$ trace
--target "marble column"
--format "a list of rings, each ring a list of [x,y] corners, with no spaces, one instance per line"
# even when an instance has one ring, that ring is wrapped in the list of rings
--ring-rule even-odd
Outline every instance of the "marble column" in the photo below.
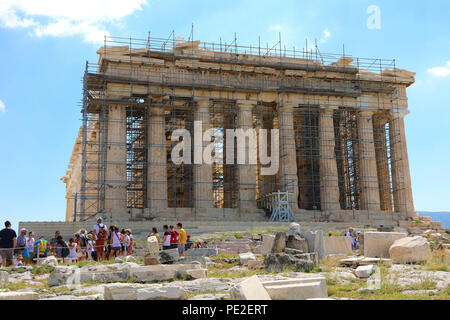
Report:
[[[414,208],[411,183],[410,171],[405,132],[404,121],[404,117],[407,113],[393,113],[393,119],[389,122],[390,130],[390,141],[391,163],[394,201],[394,208],[396,212],[404,213],[409,217],[416,218],[417,214]]]
[[[377,170],[375,151],[373,129],[373,122],[372,120],[373,112],[367,111],[363,111],[359,113],[358,125],[359,139],[360,143],[359,147],[360,167],[361,195],[361,201],[360,206],[361,210],[380,211],[380,198],[379,194]]]
[[[239,186],[239,192],[240,208],[256,208],[256,165],[250,163],[249,154],[256,155],[257,153],[257,144],[256,135],[254,135],[254,146],[250,145],[250,138],[245,138],[245,146],[243,150],[237,150],[245,153],[245,164],[238,164]],[[237,101],[238,113],[238,129],[242,129],[245,133],[248,129],[253,129],[253,104],[248,101]]]
[[[157,212],[168,207],[167,165],[166,137],[165,132],[165,116],[164,101],[161,99],[152,99],[152,102],[149,113],[150,117],[148,123],[148,129],[147,133],[148,137],[148,183],[148,206],[152,212]]]
[[[194,138],[194,148],[193,152],[195,152],[196,144],[200,144],[202,147],[202,156],[201,154],[202,164],[194,164],[194,194],[195,208],[213,208],[213,187],[212,164],[207,164],[203,163],[203,149],[212,142],[203,142],[203,133],[209,129],[210,125],[210,107],[211,101],[207,98],[196,98],[195,101],[197,104],[194,114],[194,121],[202,121],[202,137]]]
[[[375,152],[376,152],[377,171],[379,184],[380,199],[380,203],[381,209],[383,211],[391,212],[393,210],[392,201],[390,177],[390,171],[389,166],[387,145],[386,132],[385,127],[388,120],[384,114],[378,114],[373,117]]]
[[[333,109],[324,108],[320,110],[319,123],[319,134],[320,184],[321,210],[324,211],[335,211],[340,210],[339,193],[338,178],[337,165],[335,151],[335,137],[333,117]]]
[[[126,107],[121,105],[113,105],[109,107],[107,122],[107,141],[106,158],[105,195],[105,212],[113,219],[128,219],[127,208],[127,188],[126,165],[127,152],[126,143]]]
[[[293,114],[294,104],[285,104],[278,107],[278,115],[280,139],[280,159],[279,182],[281,191],[289,191],[289,195],[292,209],[294,210],[298,209],[298,201],[299,189],[298,184],[297,161],[296,153],[295,134],[293,122]]]

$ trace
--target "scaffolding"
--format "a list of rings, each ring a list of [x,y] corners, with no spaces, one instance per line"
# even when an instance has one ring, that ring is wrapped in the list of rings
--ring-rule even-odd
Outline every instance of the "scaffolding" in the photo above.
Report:
[[[173,32],[167,39],[149,37],[144,39],[105,37],[98,63],[86,62],[83,84],[81,146],[77,154],[79,167],[72,166],[72,178],[79,169],[79,187],[73,189],[68,200],[72,220],[85,220],[98,215],[112,219],[111,209],[120,208],[128,219],[153,219],[155,205],[173,213],[174,217],[200,218],[200,208],[210,208],[222,213],[214,217],[226,219],[232,210],[236,218],[249,217],[245,207],[265,218],[259,199],[278,191],[294,193],[294,205],[299,211],[317,218],[328,219],[323,192],[321,141],[320,115],[325,101],[328,108],[332,108],[333,154],[336,160],[339,200],[335,204],[339,210],[352,212],[353,216],[364,209],[371,215],[370,205],[362,203],[363,179],[375,179],[379,191],[380,211],[394,218],[396,213],[408,211],[406,198],[397,196],[399,189],[410,189],[403,165],[406,151],[398,147],[405,146],[404,133],[393,129],[394,113],[401,113],[401,88],[410,85],[396,74],[395,60],[355,58],[345,54],[327,54],[319,52],[319,48],[287,49],[280,41],[272,46],[240,46],[236,39],[231,43],[211,43],[194,41],[192,35],[188,41],[176,38]],[[254,166],[256,180],[241,182],[240,168],[238,164],[216,163],[212,165],[212,197],[199,198],[196,189],[208,190],[201,180],[202,165],[191,163],[173,164],[171,151],[179,141],[170,140],[174,130],[185,129],[194,136],[194,120],[207,119],[207,127],[215,130],[215,136],[225,136],[226,129],[236,129],[242,126],[237,100],[243,96],[252,104],[252,124],[254,129],[280,129],[280,136],[294,136],[280,147],[280,165],[288,157],[295,155],[297,173],[292,176],[282,171],[272,176],[262,176],[260,163]],[[360,110],[372,110],[374,153],[361,152],[362,137],[366,134],[360,124]],[[293,130],[283,134],[285,124],[279,110],[293,94],[298,98],[293,113]],[[364,160],[376,160],[377,176],[368,178],[361,165]],[[212,155],[221,156],[228,147],[224,140],[216,142]],[[199,111],[196,102],[199,95],[209,100],[209,106]],[[253,192],[255,198],[243,199],[241,189]],[[370,95],[372,99],[365,101],[363,95]],[[270,130],[268,138],[270,150],[271,135]],[[276,99],[265,99],[268,94]]]

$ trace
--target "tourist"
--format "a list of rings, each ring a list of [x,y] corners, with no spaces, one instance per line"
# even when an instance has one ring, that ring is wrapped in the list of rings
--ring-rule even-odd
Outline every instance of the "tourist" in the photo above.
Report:
[[[56,231],[55,233],[55,237],[50,240],[50,250],[53,254],[53,255],[57,256],[56,251],[57,240],[60,235],[60,231]]]
[[[79,232],[79,244],[78,242],[79,248],[79,261],[82,261],[88,257],[87,250],[87,240],[86,236],[87,232],[85,229],[81,229]]]
[[[346,234],[346,237],[350,237],[351,242],[352,250],[354,250],[355,244],[354,238],[353,235],[353,231],[354,231],[352,227],[351,226]]]
[[[128,238],[126,245],[127,245],[127,255],[131,255],[133,251],[133,243],[134,241],[131,229],[126,229],[126,233]]]
[[[170,242],[171,248],[178,248],[178,244],[179,240],[178,241],[179,234],[178,232],[174,230],[174,226],[172,224],[169,228],[171,236],[171,238]]]
[[[26,258],[26,263],[31,265],[35,250],[35,243],[36,241],[34,235],[32,231],[30,231],[27,238],[26,245],[26,246],[29,256],[30,257]]]
[[[22,260],[26,249],[26,236],[27,230],[23,228],[22,228],[18,237],[17,238],[16,242],[15,255],[18,256],[22,256]]]
[[[120,252],[119,256],[124,257],[127,250],[126,249],[127,236],[124,228],[120,232],[120,239],[121,245]]]
[[[92,234],[88,234],[86,237],[87,241],[87,245],[86,252],[88,261],[89,260],[95,260],[94,257],[95,250],[94,247],[93,235]]]
[[[208,248],[208,244],[206,240],[205,240],[202,245],[202,248]]]
[[[75,239],[71,238],[68,245],[69,253],[67,257],[68,260],[73,263],[78,261],[78,244],[73,240]]]
[[[113,225],[111,225],[108,231],[108,233],[106,245],[106,258],[107,260],[111,259],[111,247],[113,239],[113,237],[112,236],[115,231],[115,226]]]
[[[187,239],[186,243],[185,250],[187,250],[191,249],[193,245],[193,241],[191,239],[191,235],[187,235]]]
[[[111,236],[111,243],[110,241],[111,247],[110,251],[111,250],[109,258],[112,259],[118,257],[119,257],[121,248],[121,239],[119,231],[120,230],[116,227],[115,227],[110,231],[112,231]]]
[[[164,233],[163,240],[163,250],[166,250],[171,249],[171,234],[167,225],[164,225],[163,228]]]
[[[48,245],[49,247],[48,241],[43,237],[45,236],[41,235],[35,244],[35,254],[36,258],[46,258],[48,253]]]
[[[8,220],[5,223],[5,228],[0,231],[0,254],[2,258],[2,266],[4,267],[13,264],[13,259],[14,249],[16,246],[17,233],[11,228],[11,224]]]
[[[93,237],[95,241],[94,246],[95,244],[95,249],[97,257],[97,261],[101,261],[105,259],[105,244],[107,237],[108,230],[106,226],[102,223],[103,219],[98,217],[97,222],[97,223],[94,227],[94,233]]]
[[[198,240],[196,244],[196,248],[201,249],[202,248],[202,244],[201,240]]]
[[[183,224],[179,222],[176,224],[179,231],[179,235],[178,240],[179,238],[178,248],[179,254],[182,255],[184,254],[185,248],[187,241],[186,231],[183,229],[182,225]]]
[[[147,235],[147,239],[148,238],[151,236],[155,236],[157,238],[158,244],[160,241],[160,237],[158,232],[156,228],[154,227],[153,227],[151,232]]]
[[[329,237],[332,237],[333,233],[330,231],[328,234]]]
[[[357,251],[360,247],[360,240],[361,232],[359,231],[358,230],[357,235],[355,241],[355,248]]]

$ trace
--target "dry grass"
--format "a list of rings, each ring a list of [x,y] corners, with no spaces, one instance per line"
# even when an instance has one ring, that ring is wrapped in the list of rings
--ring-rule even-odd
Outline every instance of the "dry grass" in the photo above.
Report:
[[[450,270],[450,255],[449,250],[442,251],[438,250],[434,251],[433,251],[431,256],[428,260],[425,265],[426,270],[431,271],[442,271],[449,272]]]

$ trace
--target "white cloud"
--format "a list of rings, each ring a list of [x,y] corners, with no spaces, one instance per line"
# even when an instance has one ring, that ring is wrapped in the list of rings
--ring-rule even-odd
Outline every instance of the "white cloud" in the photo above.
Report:
[[[323,31],[325,38],[329,38],[331,35],[331,33],[326,29]]]
[[[270,25],[269,28],[270,31],[282,31],[283,29],[284,28],[280,25]]]
[[[437,67],[428,69],[428,72],[432,74],[437,77],[445,77],[450,76],[450,61],[447,61],[446,65],[442,67]]]
[[[0,5],[0,26],[7,28],[32,28],[34,35],[39,37],[48,36],[52,36],[61,37],[66,36],[81,35],[86,42],[98,43],[103,41],[104,35],[110,35],[107,31],[106,25],[112,23],[119,23],[121,19],[137,11],[142,10],[142,5],[146,4],[147,0],[68,0],[64,1],[58,0],[1,0]]]
[[[4,103],[0,100],[0,113],[5,113],[7,111]]]

